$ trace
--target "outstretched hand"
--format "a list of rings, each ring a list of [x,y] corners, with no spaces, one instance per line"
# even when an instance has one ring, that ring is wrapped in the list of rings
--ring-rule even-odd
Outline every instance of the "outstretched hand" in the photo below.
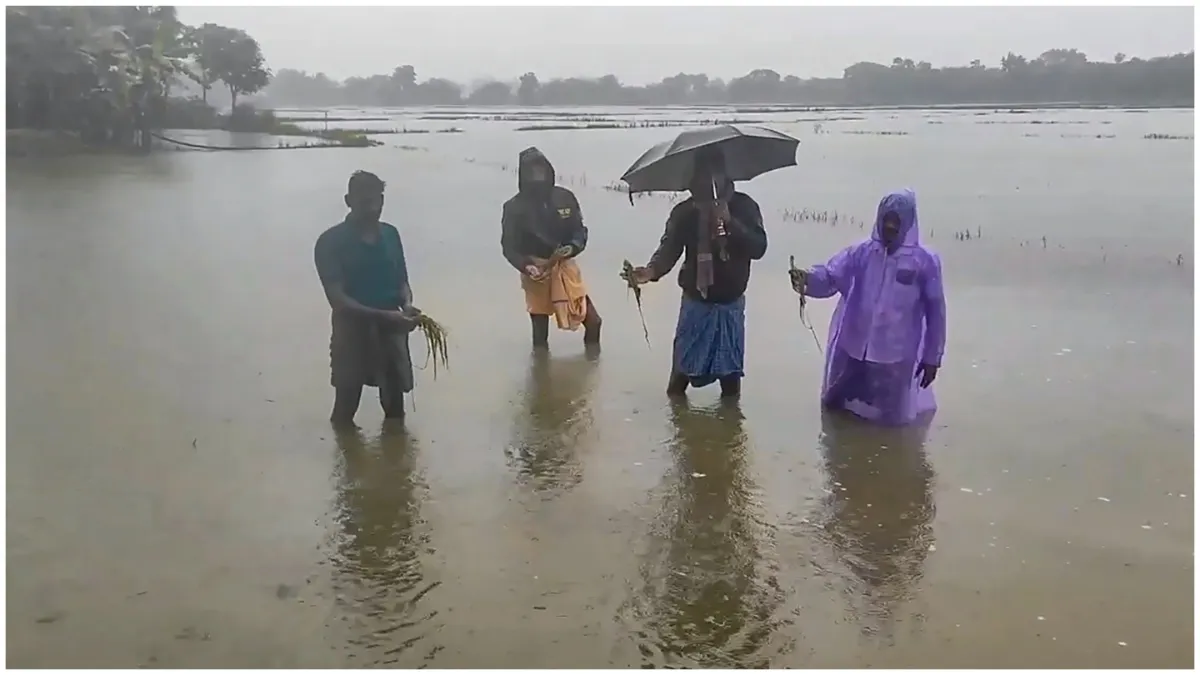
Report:
[[[804,295],[806,290],[807,280],[807,273],[804,269],[793,268],[789,270],[789,275],[792,288],[797,294]]]
[[[915,376],[920,379],[920,387],[925,390],[935,381],[940,366],[922,363],[917,368]]]
[[[630,272],[627,268],[620,273],[620,278],[629,283],[631,282],[637,285],[643,285],[653,280],[653,272],[647,267],[643,266],[634,268]]]

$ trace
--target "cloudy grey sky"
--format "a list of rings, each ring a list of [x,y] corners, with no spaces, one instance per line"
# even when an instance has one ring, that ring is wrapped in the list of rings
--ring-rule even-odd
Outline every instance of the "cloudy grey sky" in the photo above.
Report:
[[[702,8],[602,7],[441,8],[415,7],[179,7],[180,19],[192,24],[211,22],[242,28],[259,40],[270,67],[322,71],[334,78],[389,72],[401,64],[414,64],[421,79],[440,75],[462,82],[491,77],[509,79],[532,70],[543,79],[576,75],[595,77],[612,72],[628,83],[646,83],[679,72],[703,72],[728,79],[761,67],[803,77],[840,75],[843,68],[862,59],[888,63],[896,55],[940,65],[965,64],[977,58],[994,65],[1009,50],[1032,57],[1054,47],[1076,47],[1095,60],[1109,60],[1116,52],[1145,57],[1194,49],[1193,7],[939,7],[935,8],[795,7],[706,7]]]

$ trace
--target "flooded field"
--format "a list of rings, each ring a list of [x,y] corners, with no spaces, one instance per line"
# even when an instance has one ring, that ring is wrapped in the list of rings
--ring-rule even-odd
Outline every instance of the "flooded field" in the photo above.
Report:
[[[491,666],[496,667],[790,666],[801,667],[1190,667],[1193,663],[1193,112],[1064,110],[1005,112],[970,110],[843,111],[589,110],[567,115],[442,109],[338,111],[335,127],[430,131],[379,135],[384,147],[293,152],[170,152],[148,157],[8,160],[8,656],[11,667]],[[719,405],[713,388],[691,393],[689,404],[670,406],[663,394],[679,292],[670,278],[644,292],[651,348],[618,273],[622,259],[645,260],[657,242],[671,202],[665,195],[637,199],[610,188],[641,151],[693,119],[762,121],[802,138],[797,166],[742,185],[762,205],[771,244],[749,288],[747,376],[740,405]],[[929,430],[882,431],[821,414],[817,402],[822,362],[785,279],[789,255],[815,263],[866,234],[879,196],[903,185],[917,190],[924,240],[943,256],[950,319],[947,355],[937,386],[941,407]],[[404,235],[417,303],[451,330],[450,372],[419,371],[415,405],[404,428],[384,428],[374,399],[365,395],[357,434],[329,430],[328,310],[311,261],[316,235],[340,219],[347,176],[362,167],[388,180],[386,216]],[[585,354],[579,334],[552,334],[550,358],[532,359],[520,284],[499,253],[500,204],[516,190],[516,153],[538,145],[580,199],[592,240],[580,262],[605,326],[603,353]],[[823,337],[833,303],[810,302],[808,310]],[[523,127],[590,124],[619,128],[517,130]]]

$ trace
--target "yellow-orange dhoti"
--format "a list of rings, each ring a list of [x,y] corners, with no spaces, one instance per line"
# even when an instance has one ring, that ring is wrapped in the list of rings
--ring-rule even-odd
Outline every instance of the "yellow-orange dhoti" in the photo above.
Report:
[[[525,275],[520,276],[525,295],[528,314],[554,316],[558,327],[563,330],[574,331],[581,326],[587,314],[587,291],[578,265],[572,258],[552,264],[547,275],[536,281]]]

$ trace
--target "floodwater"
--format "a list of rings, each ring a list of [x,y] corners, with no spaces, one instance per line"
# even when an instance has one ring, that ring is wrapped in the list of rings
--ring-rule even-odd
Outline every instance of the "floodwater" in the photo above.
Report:
[[[798,165],[744,185],[762,206],[772,244],[748,291],[748,376],[740,405],[719,405],[714,387],[692,392],[688,405],[669,405],[663,393],[679,291],[669,279],[644,293],[651,347],[617,273],[622,259],[645,260],[657,242],[670,202],[658,196],[636,202],[605,188],[647,147],[677,128],[517,132],[520,122],[422,120],[416,112],[382,127],[461,128],[463,133],[384,135],[387,147],[8,161],[8,265],[7,639],[9,666],[104,667],[424,666],[1191,667],[1193,663],[1193,141],[1144,139],[1145,134],[1191,135],[1193,112],[1065,110],[1020,114],[921,110],[757,115],[803,139]],[[821,415],[816,401],[822,362],[785,279],[788,257],[817,262],[861,236],[881,194],[904,185],[918,190],[925,241],[943,255],[950,315],[949,347],[937,387],[941,407],[930,429],[884,431]],[[311,262],[316,235],[341,218],[345,179],[360,167],[388,180],[387,218],[404,234],[418,304],[452,330],[450,372],[419,372],[415,406],[403,428],[384,428],[374,399],[364,396],[359,433],[335,434],[328,428],[328,311]],[[555,333],[549,359],[532,359],[518,281],[498,253],[500,204],[515,190],[515,154],[532,143],[544,149],[581,200],[592,238],[581,265],[605,322],[603,353],[586,354],[578,334]],[[822,337],[833,303],[809,304]],[[658,111],[643,116],[714,116],[715,112]]]

